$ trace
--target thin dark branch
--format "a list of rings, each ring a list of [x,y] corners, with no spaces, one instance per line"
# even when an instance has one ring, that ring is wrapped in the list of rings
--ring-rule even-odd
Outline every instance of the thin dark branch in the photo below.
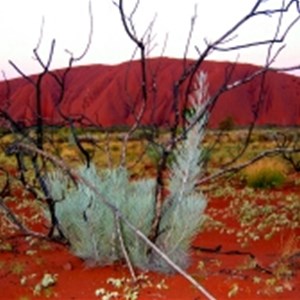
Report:
[[[44,16],[43,15],[41,24],[40,29],[40,35],[38,40],[37,43],[36,47],[33,49],[37,50],[39,49],[42,42],[44,32],[45,20]]]
[[[2,209],[8,219],[22,234],[40,238],[44,238],[44,235],[34,232],[29,229],[16,217],[14,212],[5,204],[1,196],[0,198],[0,209]]]
[[[88,8],[90,24],[89,23],[90,28],[88,36],[88,40],[86,44],[85,48],[82,53],[82,54],[77,57],[74,57],[73,60],[75,61],[79,61],[83,59],[87,54],[90,48],[92,41],[94,25],[93,14],[92,4],[91,0],[89,0],[89,4]]]
[[[9,64],[16,70],[19,75],[20,75],[30,83],[33,85],[35,85],[35,84],[34,80],[23,72],[13,61],[9,60]]]
[[[36,59],[41,66],[43,70],[42,73],[46,74],[48,71],[52,61],[54,53],[55,47],[56,42],[54,38],[51,43],[48,59],[46,64],[43,62],[38,52],[39,49],[37,48],[36,47],[33,51],[35,59]]]
[[[184,56],[184,68],[186,68],[186,61],[190,45],[194,30],[197,16],[197,4],[195,4],[194,9],[194,13],[191,19],[191,22],[189,31],[187,40],[185,45]]]
[[[225,47],[213,46],[212,49],[223,52],[228,52],[236,50],[247,49],[254,47],[261,46],[263,46],[273,44],[282,44],[285,40],[289,32],[296,23],[300,20],[300,16],[297,16],[290,24],[286,29],[284,33],[278,38],[268,39],[257,41],[253,41],[255,42],[241,44],[229,47],[223,48]]]

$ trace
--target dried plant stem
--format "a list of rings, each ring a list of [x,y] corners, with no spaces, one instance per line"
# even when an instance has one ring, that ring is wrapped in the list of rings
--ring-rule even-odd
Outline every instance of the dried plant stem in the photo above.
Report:
[[[132,264],[127,250],[125,245],[124,241],[120,224],[120,215],[117,213],[115,213],[115,220],[117,233],[122,251],[127,265],[133,281],[135,283],[137,282],[137,278]]]
[[[154,251],[169,265],[177,272],[182,276],[188,281],[198,290],[210,300],[215,300],[217,299],[213,296],[201,285],[190,275],[181,268],[176,264],[162,251],[153,243],[140,231],[133,226],[126,218],[122,218],[123,222],[140,238]]]
[[[105,143],[104,150],[105,148],[105,153],[107,153],[107,156],[108,168],[111,169],[113,165],[112,154],[111,156],[110,145],[110,136],[108,131],[105,136]]]
[[[3,200],[3,199],[0,198],[0,208],[4,211],[6,216],[10,221],[13,225],[17,227],[17,229],[21,231],[21,233],[27,236],[31,236],[39,238],[44,238],[44,236],[33,231],[32,231],[29,229],[17,219],[15,215],[5,204]]]
[[[22,143],[14,144],[14,151],[23,150],[38,154],[49,160],[58,167],[69,174],[72,178],[84,184],[94,192],[106,206],[110,208],[115,216],[124,222],[134,233],[137,236],[142,240],[155,252],[171,267],[188,281],[209,300],[215,300],[216,298],[214,297],[201,285],[190,275],[181,268],[175,263],[162,251],[152,242],[124,216],[119,210],[119,209],[112,204],[99,192],[97,187],[83,177],[75,170],[66,165],[66,163],[51,154],[44,151],[34,146]]]

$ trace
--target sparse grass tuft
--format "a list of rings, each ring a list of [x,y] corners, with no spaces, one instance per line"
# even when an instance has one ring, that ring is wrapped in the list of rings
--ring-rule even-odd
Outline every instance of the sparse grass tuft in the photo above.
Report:
[[[284,163],[279,160],[275,159],[265,158],[253,164],[246,168],[243,174],[247,184],[247,186],[254,188],[274,188],[279,187],[283,185],[286,179],[286,175],[287,169]]]

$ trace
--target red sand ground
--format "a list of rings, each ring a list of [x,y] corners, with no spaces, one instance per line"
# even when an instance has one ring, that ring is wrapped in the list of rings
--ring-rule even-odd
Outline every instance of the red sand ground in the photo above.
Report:
[[[269,240],[261,240],[250,243],[248,247],[243,248],[236,242],[236,236],[214,230],[205,230],[194,240],[192,254],[192,265],[187,271],[218,299],[241,299],[245,300],[272,299],[293,300],[300,299],[300,242],[299,238],[300,228],[292,230],[282,230],[276,234]],[[0,299],[22,300],[35,299],[101,299],[101,296],[95,297],[95,291],[101,287],[108,291],[118,291],[121,296],[112,299],[126,299],[123,290],[133,288],[129,283],[123,283],[120,289],[107,282],[107,278],[130,278],[129,273],[125,265],[119,265],[89,268],[82,261],[71,254],[66,247],[57,244],[35,239],[26,239],[18,237],[8,240],[12,247],[6,250],[2,247],[0,253]],[[206,299],[180,275],[162,275],[154,273],[144,273],[148,277],[140,282],[139,295],[138,299],[142,300],[151,299],[180,299],[193,300]],[[44,289],[35,295],[33,290],[46,274],[57,277],[54,285]],[[283,264],[281,269],[277,267],[283,275],[278,280],[274,274],[268,274],[268,270],[274,270],[287,250],[297,253]],[[214,208],[221,209],[227,207],[231,198],[210,198],[208,213]],[[235,219],[227,219],[227,223],[233,229],[237,229],[239,226]],[[200,251],[197,247],[213,249],[220,246],[219,251],[212,252]],[[281,190],[287,194],[296,190],[292,186]],[[13,192],[22,199],[21,191],[17,190]],[[297,242],[289,245],[288,241]],[[0,236],[5,242],[5,237]],[[246,253],[251,253],[252,258]],[[37,230],[41,226],[35,226]],[[148,280],[152,284],[150,288]]]
[[[89,124],[106,126],[132,124],[136,119],[132,111],[137,112],[142,103],[140,64],[137,60],[113,66],[97,65],[75,67],[69,72],[66,80],[64,97],[59,101],[60,89],[56,81],[49,74],[42,79],[42,113],[45,123],[56,124],[62,121],[57,109],[57,104],[61,111],[68,116],[86,116],[84,123]],[[183,61],[178,59],[158,58],[147,60],[148,90],[148,98],[146,110],[142,121],[144,124],[161,126],[169,124],[174,120],[173,101],[173,83],[179,79],[183,69]],[[300,78],[282,73],[268,72],[264,87],[264,101],[261,106],[257,124],[262,125],[300,125]],[[260,97],[260,77],[256,79],[231,91],[224,93],[219,99],[210,118],[210,127],[217,127],[221,121],[229,117],[233,118],[238,125],[248,125],[253,119],[253,107]],[[22,121],[28,125],[35,123],[36,92],[32,84],[24,79],[9,80],[9,90],[6,82],[0,82],[0,104],[15,121]],[[201,69],[208,73],[209,91],[211,95],[223,84],[230,74],[230,83],[260,69],[256,66],[244,64],[233,65],[226,62],[205,61]],[[180,102],[183,106],[185,92],[183,87],[180,91]],[[58,70],[56,74],[61,75],[64,70]],[[34,76],[32,80],[36,81],[38,77]]]

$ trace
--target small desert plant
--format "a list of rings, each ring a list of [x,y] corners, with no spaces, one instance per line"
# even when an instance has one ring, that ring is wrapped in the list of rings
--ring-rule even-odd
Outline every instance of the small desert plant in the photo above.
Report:
[[[55,213],[60,229],[69,242],[72,251],[78,256],[89,262],[96,264],[109,264],[126,259],[124,249],[125,248],[133,265],[146,269],[169,272],[173,269],[158,255],[152,251],[121,219],[117,219],[114,212],[99,197],[99,193],[123,215],[129,221],[146,236],[149,236],[155,215],[156,193],[156,179],[129,180],[128,169],[121,167],[99,171],[92,164],[89,168],[83,167],[79,168],[79,175],[97,189],[97,193],[81,180],[75,187],[59,172],[48,175],[48,183],[51,195],[56,202]],[[187,267],[189,260],[189,250],[192,239],[199,230],[203,220],[203,214],[206,204],[206,200],[200,192],[196,192],[195,187],[203,166],[200,160],[204,153],[199,145],[202,141],[207,114],[203,112],[202,97],[191,100],[191,105],[196,113],[187,119],[187,125],[193,124],[186,133],[186,137],[182,142],[178,143],[170,162],[168,194],[164,200],[162,214],[160,219],[158,236],[154,242],[174,263],[183,268]],[[203,115],[200,121],[196,119]],[[201,82],[206,79],[201,77]]]
[[[146,154],[147,156],[154,165],[157,166],[163,155],[163,150],[157,145],[153,144],[149,144],[146,149]],[[206,166],[207,164],[211,159],[212,150],[207,147],[201,147],[202,151],[201,151],[199,159],[203,164],[203,166]],[[171,153],[168,157],[168,165],[172,165],[173,162],[174,164],[175,158],[174,153]]]
[[[220,122],[218,126],[219,130],[226,131],[230,131],[234,129],[235,127],[235,122],[233,117],[231,116],[229,116],[227,117]]]
[[[52,196],[58,201],[56,205],[56,215],[59,221],[59,225],[63,233],[70,243],[71,249],[76,255],[91,263],[100,264],[109,264],[114,262],[123,258],[119,243],[116,227],[114,214],[89,187],[82,183],[75,187],[68,188],[68,184],[59,173],[54,173],[50,178],[49,182],[52,192]],[[155,181],[150,179],[136,182],[129,182],[129,177],[125,168],[121,168],[104,171],[98,175],[93,164],[90,168],[81,167],[79,172],[82,177],[93,185],[97,187],[100,193],[106,196],[112,204],[116,207],[130,220],[133,225],[147,235],[147,231],[150,227],[152,218]],[[131,231],[124,227],[123,232],[125,242],[132,259],[135,264],[142,266],[146,263],[141,257],[145,256],[146,246]]]
[[[59,173],[53,173],[49,179],[49,186],[52,192],[52,196],[56,201],[56,215],[59,222],[59,227],[70,244],[71,250],[75,255],[82,258],[90,264],[109,264],[124,259],[118,236],[115,217],[112,211],[97,196],[92,190],[83,183],[79,183],[77,187],[71,187],[67,180]],[[149,179],[129,182],[129,177],[126,169],[122,168],[104,171],[98,175],[93,165],[88,168],[80,167],[80,175],[96,187],[130,222],[147,236],[150,232],[152,220],[154,216],[155,192],[155,179]],[[205,206],[205,201],[202,195],[194,192],[192,183],[189,187],[180,190],[175,184],[179,184],[179,175],[177,179],[173,179],[171,196],[165,202],[163,215],[160,227],[160,235],[156,244],[176,263],[182,267],[186,267],[188,262],[189,248],[192,237],[199,231]],[[168,272],[172,269],[156,255],[148,255],[148,249],[145,243],[136,236],[126,225],[122,224],[122,237],[131,260],[134,265],[145,269],[151,269]],[[196,172],[192,171],[191,176],[195,176]]]
[[[146,154],[147,156],[154,165],[157,166],[159,163],[163,155],[163,150],[161,146],[156,144],[149,143],[149,144],[146,149]],[[168,157],[168,164],[171,164],[174,160],[174,155],[172,152]]]
[[[200,90],[201,94],[191,99],[191,109],[194,113],[187,116],[187,125],[196,123],[187,133],[186,138],[180,146],[175,150],[173,159],[170,165],[169,195],[164,202],[163,211],[163,216],[160,223],[160,234],[156,242],[161,249],[176,263],[181,266],[186,267],[188,263],[189,254],[188,252],[192,237],[199,231],[199,227],[203,220],[203,212],[206,205],[206,201],[203,195],[199,192],[195,192],[195,187],[203,166],[204,150],[198,145],[203,142],[204,133],[204,129],[207,119],[207,114],[203,110],[203,105],[197,101],[202,101],[205,94],[206,96],[206,86],[200,86]],[[154,262],[156,269],[166,270],[167,264],[157,256]],[[206,82],[206,75],[200,74],[199,84]],[[202,115],[201,121],[195,122],[197,117]]]
[[[285,182],[286,178],[286,167],[281,161],[273,159],[266,159],[261,160],[246,168],[243,174],[245,179],[248,186],[255,188],[269,188],[280,187]]]

